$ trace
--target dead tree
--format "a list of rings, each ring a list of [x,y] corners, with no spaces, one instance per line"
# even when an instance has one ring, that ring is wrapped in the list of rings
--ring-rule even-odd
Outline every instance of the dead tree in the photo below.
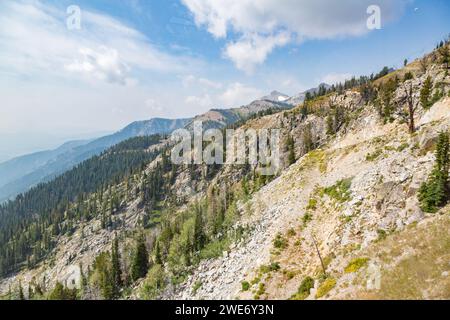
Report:
[[[316,242],[314,235],[311,232],[311,236],[316,250],[319,258],[320,260],[324,275],[327,276],[326,269],[325,265],[321,256],[320,251]]]
[[[412,84],[410,84],[409,91],[406,88],[406,98],[408,107],[409,119],[408,124],[409,122],[409,133],[412,134],[415,132],[415,125],[414,118],[415,112],[418,106],[418,102],[414,103],[413,94]]]
[[[409,91],[407,87],[405,90],[405,96],[400,100],[396,102],[398,108],[401,109],[406,104],[408,109],[408,113],[407,118],[405,115],[405,119],[408,123],[408,125],[409,133],[412,134],[416,131],[414,118],[419,102],[414,103],[413,92],[412,84],[410,84],[409,89]]]

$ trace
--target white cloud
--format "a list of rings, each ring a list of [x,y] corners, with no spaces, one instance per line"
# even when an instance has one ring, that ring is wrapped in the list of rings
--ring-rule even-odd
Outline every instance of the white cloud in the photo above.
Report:
[[[224,104],[225,107],[238,107],[242,105],[248,104],[250,102],[263,96],[263,92],[261,90],[251,87],[250,87],[238,82],[237,82],[228,86],[225,92],[219,95],[219,101]]]
[[[200,107],[204,109],[207,108],[212,108],[213,106],[213,102],[211,98],[208,94],[205,94],[201,96],[190,96],[186,97],[185,102],[186,104],[191,105],[195,107]]]
[[[111,83],[116,83],[125,85],[132,80],[128,76],[130,69],[120,58],[117,50],[105,47],[101,47],[98,52],[88,48],[81,48],[79,52],[82,58],[72,63],[65,66],[68,71],[79,72],[86,74]]]
[[[207,78],[197,77],[193,75],[189,75],[181,77],[182,83],[184,87],[190,87],[194,85],[198,85],[203,88],[206,89],[218,89],[222,88],[222,84],[220,82],[216,82]]]
[[[283,32],[276,35],[263,37],[257,34],[253,34],[248,36],[245,36],[239,40],[234,42],[228,43],[224,51],[224,55],[231,60],[232,60],[238,69],[243,70],[248,73],[252,73],[256,66],[264,62],[269,54],[274,48],[286,45],[290,40],[290,35],[285,32]]]
[[[92,74],[95,78],[122,85],[128,83],[132,74],[141,70],[156,72],[185,72],[188,66],[198,65],[198,61],[186,56],[167,54],[152,44],[148,38],[140,32],[107,15],[95,13],[81,9],[81,30],[68,30],[66,26],[66,13],[51,6],[38,1],[9,1],[0,3],[0,70],[11,74],[42,77],[49,76],[55,76],[69,78],[73,77],[69,71],[75,71],[85,74]]]
[[[308,39],[321,39],[348,36],[357,36],[369,32],[366,23],[368,17],[367,10],[368,6],[373,4],[373,0],[343,0],[337,1],[319,0],[197,0],[181,0],[193,14],[197,26],[205,26],[212,35],[217,38],[226,38],[231,34],[238,34],[238,40],[229,42],[225,51],[225,56],[231,59],[238,68],[248,72],[256,65],[261,64],[275,47],[285,45],[290,42],[286,39],[297,41]],[[408,0],[393,1],[389,0],[380,0],[376,2],[381,8],[383,26],[399,16]],[[265,45],[264,40],[270,42]]]
[[[321,83],[325,83],[331,85],[345,82],[345,80],[350,80],[353,76],[352,74],[346,73],[332,73],[325,75],[320,81]]]

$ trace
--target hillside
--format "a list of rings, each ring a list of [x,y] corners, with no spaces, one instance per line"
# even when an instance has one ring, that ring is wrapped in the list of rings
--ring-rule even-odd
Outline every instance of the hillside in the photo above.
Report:
[[[449,206],[442,203],[434,210],[424,210],[421,187],[442,157],[444,136],[450,132],[450,78],[437,50],[401,69],[357,79],[306,95],[304,102],[294,108],[268,100],[261,100],[246,107],[255,115],[241,119],[244,107],[239,112],[214,110],[197,118],[211,122],[213,127],[234,124],[242,129],[281,129],[282,168],[277,176],[263,176],[251,165],[175,165],[169,162],[170,143],[157,143],[152,148],[155,156],[117,179],[107,180],[84,192],[82,198],[69,199],[55,209],[23,210],[28,219],[18,234],[6,229],[1,232],[3,239],[3,259],[17,256],[17,243],[27,243],[29,249],[0,282],[0,294],[17,298],[20,286],[33,294],[27,298],[132,299],[358,299],[450,299],[449,279]],[[35,259],[35,250],[47,242],[51,243],[42,259]],[[36,228],[42,231],[42,237],[36,237]],[[51,217],[42,223],[40,216]]]

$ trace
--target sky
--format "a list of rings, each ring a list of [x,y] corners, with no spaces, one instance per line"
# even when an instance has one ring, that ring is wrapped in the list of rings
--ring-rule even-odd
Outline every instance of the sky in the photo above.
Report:
[[[450,2],[445,0],[213,0],[47,0],[1,0],[0,6],[0,159],[17,155],[10,145],[20,144],[22,152],[55,145],[63,139],[115,131],[133,121],[159,117],[173,118],[190,117],[213,108],[237,107],[276,90],[292,96],[325,81],[330,84],[352,77],[377,72],[384,66],[401,67],[405,58],[412,60],[433,49],[436,44],[450,33]],[[380,7],[381,29],[369,29],[366,22],[373,12],[366,11],[371,4]],[[22,138],[33,134],[33,146],[28,147]],[[15,137],[21,137],[15,144]]]

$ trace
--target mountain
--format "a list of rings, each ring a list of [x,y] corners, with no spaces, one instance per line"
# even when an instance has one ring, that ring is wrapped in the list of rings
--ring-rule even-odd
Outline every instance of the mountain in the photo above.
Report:
[[[269,95],[262,97],[261,100],[266,100],[274,102],[284,102],[289,99],[289,96],[285,94],[281,93],[277,91],[272,91]]]
[[[189,121],[189,119],[178,119],[172,120],[159,118],[156,118],[145,121],[139,121],[132,123],[116,133],[92,140],[82,141],[75,141],[69,142],[54,150],[40,152],[16,158],[1,164],[0,165],[0,202],[12,198],[18,194],[27,190],[38,183],[47,181],[60,174],[68,170],[79,163],[91,157],[99,154],[108,148],[127,139],[132,137],[159,134],[167,134],[177,129],[185,126]]]
[[[168,140],[151,137],[129,139],[84,162],[48,183],[40,185],[14,200],[0,206],[0,298],[53,299],[234,299],[239,300],[314,299],[449,299],[448,261],[450,234],[450,194],[448,176],[450,161],[450,78],[446,64],[434,52],[394,72],[377,78],[360,77],[344,88],[326,91],[321,90],[308,101],[308,108],[296,107],[290,109],[262,110],[234,123],[244,129],[277,129],[280,136],[280,165],[277,174],[266,176],[260,171],[266,164],[178,165],[170,161],[170,151],[175,150]],[[260,100],[255,104],[225,111],[213,110],[203,116],[216,124],[256,108],[268,100]]]
[[[297,94],[285,100],[285,102],[295,106],[299,104],[304,102],[305,98],[308,93],[313,94],[318,93],[321,87],[327,90],[331,88],[331,86],[325,83],[322,83],[317,86],[318,87],[312,88],[310,89]]]
[[[222,128],[239,122],[244,121],[250,117],[266,112],[285,110],[292,108],[291,104],[285,102],[289,97],[274,90],[269,96],[265,96],[250,103],[237,108],[225,109],[213,109],[203,114],[196,116],[192,120],[187,126],[190,130],[193,126],[193,122],[198,121],[202,121],[203,125],[203,129],[216,128]]]

